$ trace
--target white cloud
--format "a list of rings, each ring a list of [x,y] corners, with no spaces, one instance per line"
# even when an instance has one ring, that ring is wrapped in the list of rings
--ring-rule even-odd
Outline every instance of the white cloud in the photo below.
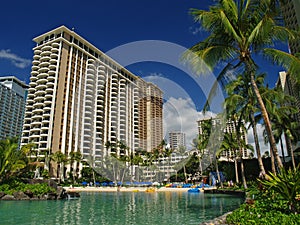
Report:
[[[0,58],[6,59],[10,61],[15,66],[22,69],[27,67],[30,66],[31,62],[31,60],[23,58],[13,53],[12,53],[10,49],[6,49],[8,50],[0,50]]]
[[[257,130],[259,142],[260,150],[261,154],[263,154],[267,151],[269,152],[270,150],[269,143],[265,144],[263,132],[265,128],[264,128],[262,124],[257,124]],[[255,157],[257,156],[255,148],[255,145],[253,131],[252,126],[248,131],[247,137],[248,139],[248,144],[251,144],[254,148],[254,153]],[[286,149],[286,145],[284,137],[284,134],[282,137],[283,144],[282,148],[283,146],[285,157],[287,154]],[[279,155],[282,155],[282,152],[280,142],[278,145],[277,143],[277,147]]]
[[[269,143],[265,144],[264,140],[264,136],[263,134],[264,128],[261,124],[257,124],[257,130],[259,142],[260,150],[261,150],[261,154],[264,154],[264,152],[269,151]],[[256,154],[254,138],[252,126],[248,131],[247,136],[248,140],[248,144],[251,144],[254,148],[254,154],[255,156],[258,154]],[[249,126],[249,124],[246,125]]]
[[[209,112],[204,115],[202,112],[197,112],[196,108],[193,102],[190,98],[177,98],[171,97],[164,103],[164,126],[165,138],[168,138],[168,133],[171,131],[180,131],[185,133],[186,139],[186,145],[188,149],[192,149],[192,140],[197,137],[198,133],[197,124],[197,120],[201,119],[205,117],[210,117],[215,115]]]

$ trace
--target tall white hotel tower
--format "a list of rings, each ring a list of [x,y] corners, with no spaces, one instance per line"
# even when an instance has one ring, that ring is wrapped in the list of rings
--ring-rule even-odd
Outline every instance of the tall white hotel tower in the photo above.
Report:
[[[68,28],[62,26],[32,39],[37,43],[34,53],[26,107],[22,139],[22,144],[35,143],[38,156],[43,159],[46,152],[52,154],[59,151],[67,156],[72,152],[79,152],[86,158],[92,158],[93,164],[100,164],[105,156],[111,153],[112,149],[105,147],[106,143],[116,143],[120,140],[128,146],[131,152],[141,149],[149,151],[160,144],[163,138],[162,123],[162,92],[158,87],[139,78],[121,66],[90,43]],[[57,176],[58,165],[52,162],[50,168],[50,175]],[[72,165],[66,165],[66,175]],[[83,164],[76,164],[77,172]]]

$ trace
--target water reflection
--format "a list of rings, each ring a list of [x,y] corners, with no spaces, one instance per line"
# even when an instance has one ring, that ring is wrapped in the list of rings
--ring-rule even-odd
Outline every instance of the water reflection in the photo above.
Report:
[[[26,201],[14,202],[6,202],[2,201],[0,205],[0,221],[4,224],[92,224],[114,225],[145,224],[155,224],[159,225],[174,224],[198,224],[203,221],[208,220],[232,210],[239,206],[243,199],[226,195],[195,193],[174,193],[170,192],[164,193],[122,193],[82,193],[80,200],[46,201],[38,201],[30,202]]]

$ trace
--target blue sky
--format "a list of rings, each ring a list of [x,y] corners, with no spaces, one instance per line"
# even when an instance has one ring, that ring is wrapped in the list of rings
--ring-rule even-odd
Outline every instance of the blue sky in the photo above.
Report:
[[[23,81],[29,82],[33,52],[32,49],[36,44],[31,40],[37,36],[61,25],[66,25],[69,29],[74,28],[76,32],[104,52],[108,51],[128,43],[147,40],[156,40],[169,42],[187,48],[204,39],[206,34],[201,31],[199,24],[194,23],[193,19],[189,13],[190,8],[208,9],[208,6],[212,4],[214,0],[130,0],[126,1],[114,0],[105,1],[101,0],[69,1],[60,0],[44,1],[31,0],[27,1],[16,1],[12,0],[1,2],[0,25],[1,29],[0,44],[0,76],[9,75],[14,75]],[[134,64],[127,67],[135,74],[152,81],[160,83],[162,79],[167,80],[169,84],[174,82],[177,87],[168,89],[164,100],[173,99],[173,108],[192,108],[196,111],[201,111],[205,98],[195,81],[175,67],[158,62],[143,62]],[[268,71],[273,74],[267,77],[269,85],[274,87],[280,68],[265,64],[264,70]],[[167,129],[178,129],[178,127],[170,127]],[[181,118],[181,125],[185,120]]]

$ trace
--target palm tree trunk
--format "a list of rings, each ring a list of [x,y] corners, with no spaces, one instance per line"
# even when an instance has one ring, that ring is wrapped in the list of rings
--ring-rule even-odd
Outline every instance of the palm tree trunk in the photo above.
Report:
[[[283,159],[283,163],[285,166],[285,158],[283,145],[281,135],[279,139],[280,143],[281,149]]]
[[[251,78],[251,82],[253,90],[257,98],[261,111],[262,116],[264,121],[268,137],[271,148],[273,152],[273,154],[277,162],[278,167],[282,169],[283,165],[279,156],[276,144],[275,139],[272,132],[271,125],[267,111],[264,103],[260,94],[259,90],[255,81],[254,72],[250,70],[251,72],[250,76]]]
[[[216,162],[215,160],[216,166],[216,170],[217,174],[218,182],[220,182],[221,188],[223,188],[223,182],[221,180],[220,174],[218,166],[218,159],[216,156]]]
[[[259,167],[260,168],[260,172],[263,174],[265,174],[265,170],[262,159],[261,155],[259,142],[258,137],[257,129],[255,120],[254,115],[254,114],[255,113],[251,112],[250,118],[252,126],[254,139],[255,145],[257,156]]]
[[[241,173],[243,184],[245,189],[247,189],[247,184],[245,174],[244,168],[244,164],[242,156],[242,154],[240,158],[241,162]]]
[[[272,171],[272,173],[276,175],[276,170],[274,157],[273,152],[270,148],[271,165]]]
[[[186,175],[186,169],[185,164],[183,167],[185,180],[185,183],[187,183],[187,175],[186,177],[187,173]]]
[[[239,183],[239,179],[238,170],[237,158],[236,156],[234,161],[235,167],[235,171],[236,179],[236,183]]]
[[[294,152],[293,152],[291,140],[285,132],[284,134],[285,136],[287,149],[290,154],[292,162],[293,168],[294,169],[296,169],[295,159],[294,156]]]

